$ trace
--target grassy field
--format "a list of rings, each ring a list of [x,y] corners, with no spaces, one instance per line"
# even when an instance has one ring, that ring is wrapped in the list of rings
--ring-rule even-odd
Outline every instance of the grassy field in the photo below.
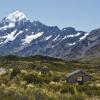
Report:
[[[0,67],[6,69],[6,72],[2,74],[0,74],[0,100],[100,100],[100,60],[99,58],[88,60],[82,59],[78,61],[69,61],[58,59],[53,58],[49,57],[40,56],[20,57],[9,55],[10,56],[0,57]],[[92,76],[92,81],[85,83],[82,85],[74,84],[70,84],[65,81],[65,77],[67,73],[71,72],[77,69],[82,69],[84,70]],[[45,75],[41,73],[41,71],[44,66],[46,66],[50,69],[50,73]]]

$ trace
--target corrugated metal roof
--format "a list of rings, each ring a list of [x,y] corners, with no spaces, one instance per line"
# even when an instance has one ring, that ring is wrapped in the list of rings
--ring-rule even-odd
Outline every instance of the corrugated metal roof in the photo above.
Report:
[[[85,73],[83,70],[77,69],[79,70],[76,70],[72,72],[67,74],[66,76],[69,77],[80,72],[84,72]]]

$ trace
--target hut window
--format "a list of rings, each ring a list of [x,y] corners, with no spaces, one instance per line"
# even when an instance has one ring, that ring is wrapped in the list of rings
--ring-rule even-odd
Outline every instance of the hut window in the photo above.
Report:
[[[83,79],[83,77],[82,76],[78,76],[77,79],[77,81],[82,81]]]

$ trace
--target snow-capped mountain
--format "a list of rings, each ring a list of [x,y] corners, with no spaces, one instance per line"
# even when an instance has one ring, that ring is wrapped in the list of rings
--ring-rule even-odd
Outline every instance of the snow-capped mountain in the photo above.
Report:
[[[5,16],[5,20],[11,22],[15,22],[24,20],[28,20],[27,19],[24,13],[17,11],[16,12],[9,14],[6,18]]]
[[[89,33],[81,31],[76,30],[76,29],[71,27],[67,27],[62,29],[60,29],[56,26],[49,26],[45,25],[38,21],[35,21],[31,22],[25,15],[25,14],[19,11],[17,11],[15,12],[10,14],[0,21],[0,55],[16,54],[19,55],[24,56],[37,55],[41,55],[57,57],[66,59],[69,58],[79,58],[89,54],[91,51],[90,47],[91,48],[92,48],[98,44],[100,44],[99,37],[100,39],[100,29],[95,30]]]

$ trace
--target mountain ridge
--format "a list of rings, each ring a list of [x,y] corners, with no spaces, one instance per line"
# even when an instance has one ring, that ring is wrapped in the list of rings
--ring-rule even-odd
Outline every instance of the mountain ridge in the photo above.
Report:
[[[100,39],[100,29],[97,29],[90,32],[79,31],[72,27],[67,27],[60,29],[56,26],[48,26],[38,21],[35,21],[31,22],[25,15],[25,14],[19,11],[17,11],[15,12],[10,14],[3,19],[0,23],[0,55],[5,55],[14,54],[22,56],[40,55],[66,59],[77,59],[81,58],[85,56],[91,55],[91,53],[90,53],[93,47],[100,44],[99,37]],[[98,52],[100,51],[95,51]]]

